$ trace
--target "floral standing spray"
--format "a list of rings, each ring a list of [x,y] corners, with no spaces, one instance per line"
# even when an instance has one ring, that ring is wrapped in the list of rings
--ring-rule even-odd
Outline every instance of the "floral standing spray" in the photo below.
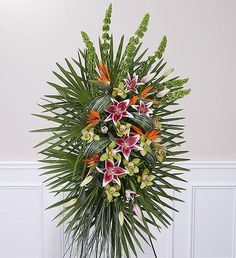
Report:
[[[63,195],[63,199],[48,208],[52,208],[63,205],[63,209],[57,216],[60,220],[59,225],[65,223],[69,241],[68,251],[71,256],[86,257],[130,257],[130,251],[137,257],[137,248],[143,249],[139,239],[152,245],[152,239],[156,238],[150,230],[150,225],[155,226],[159,229],[163,226],[167,227],[172,219],[167,210],[176,210],[167,202],[180,200],[170,194],[170,190],[179,192],[183,189],[172,182],[175,180],[185,181],[179,176],[185,169],[173,163],[186,160],[178,156],[187,152],[177,149],[183,142],[183,125],[175,123],[182,118],[176,117],[178,110],[178,100],[190,93],[190,89],[184,89],[183,85],[189,80],[168,76],[173,72],[172,68],[166,70],[166,63],[162,60],[167,41],[165,35],[154,54],[144,58],[147,50],[140,53],[141,47],[141,40],[147,30],[149,21],[149,14],[145,15],[139,27],[133,36],[129,38],[128,43],[124,47],[124,35],[120,40],[117,51],[113,49],[113,36],[109,33],[110,29],[112,6],[110,5],[106,12],[103,25],[103,33],[99,41],[99,51],[97,52],[88,35],[82,31],[82,37],[86,47],[83,51],[79,50],[77,58],[71,61],[65,59],[67,69],[57,63],[60,73],[53,72],[59,82],[47,82],[56,90],[55,94],[45,96],[46,103],[42,105],[43,114],[35,115],[53,123],[52,127],[34,131],[52,133],[52,135],[36,146],[48,145],[40,152],[47,157],[40,161],[46,164],[42,167],[46,172],[48,185],[53,193]]]

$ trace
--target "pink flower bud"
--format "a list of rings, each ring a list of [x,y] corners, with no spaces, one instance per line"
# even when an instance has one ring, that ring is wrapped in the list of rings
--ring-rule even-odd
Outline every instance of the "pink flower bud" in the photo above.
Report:
[[[156,95],[157,98],[161,98],[165,96],[170,90],[169,89],[165,89],[161,91]]]
[[[137,216],[141,221],[142,219],[142,213],[140,208],[137,204],[133,204],[132,209],[133,211]]]
[[[151,74],[144,76],[141,80],[142,83],[147,83],[153,79],[156,75],[156,73],[151,73]]]

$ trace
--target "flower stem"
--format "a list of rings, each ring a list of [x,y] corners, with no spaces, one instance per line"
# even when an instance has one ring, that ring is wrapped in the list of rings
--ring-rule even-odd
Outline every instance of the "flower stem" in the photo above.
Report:
[[[158,258],[156,252],[152,241],[150,235],[149,238],[151,245],[155,258]]]

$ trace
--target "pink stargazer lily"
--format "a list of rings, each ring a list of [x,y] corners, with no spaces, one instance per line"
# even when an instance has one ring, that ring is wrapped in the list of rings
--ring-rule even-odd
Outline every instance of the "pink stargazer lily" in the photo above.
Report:
[[[146,105],[141,99],[139,105],[132,105],[132,107],[138,111],[140,115],[144,115],[149,116],[153,113],[152,109],[150,109],[150,108],[153,103],[152,102],[148,102]]]
[[[112,120],[116,126],[116,123],[123,117],[129,117],[133,118],[133,115],[128,112],[127,109],[129,105],[129,99],[126,99],[126,100],[119,102],[115,100],[111,100],[113,101],[113,105],[109,106],[106,110],[106,111],[111,114],[105,119],[105,121],[109,121]]]
[[[130,75],[128,75],[128,79],[124,79],[126,87],[128,91],[133,90],[137,95],[138,93],[138,76],[134,76],[132,79]]]
[[[114,163],[110,160],[106,160],[105,163],[105,167],[106,168],[102,169],[98,167],[97,168],[98,171],[104,174],[103,181],[103,187],[104,187],[113,180],[114,181],[118,184],[120,185],[121,184],[120,181],[119,176],[127,173],[127,171],[119,166],[120,165],[120,161]]]
[[[128,134],[123,137],[124,138],[117,138],[115,141],[115,142],[118,146],[119,147],[115,150],[122,152],[122,153],[127,161],[129,157],[132,149],[135,149],[142,150],[142,148],[136,145],[136,144],[140,138],[140,136],[139,135],[131,136],[130,137]]]

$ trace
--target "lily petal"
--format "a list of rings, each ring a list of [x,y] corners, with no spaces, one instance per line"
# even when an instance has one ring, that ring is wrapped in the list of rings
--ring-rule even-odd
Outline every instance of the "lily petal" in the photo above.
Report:
[[[113,120],[116,124],[122,117],[122,113],[116,113],[115,115],[114,113]]]
[[[113,179],[118,185],[122,185],[121,184],[119,177],[117,175],[113,175]]]
[[[112,115],[110,114],[105,120],[105,122],[112,120]]]
[[[115,113],[116,111],[116,106],[114,105],[112,105],[105,110],[110,113]]]
[[[118,104],[118,108],[122,111],[120,112],[124,112],[128,106],[130,101],[128,98],[127,100],[122,101]]]
[[[113,174],[112,174],[108,172],[107,171],[104,175],[103,182],[103,187],[104,187],[113,180]]]
[[[139,105],[131,105],[134,109],[138,110]]]
[[[117,176],[128,173],[126,171],[126,170],[120,167],[115,167],[113,171],[114,171],[114,175],[119,175]]]
[[[123,146],[124,142],[125,143],[124,139],[120,138],[122,139],[117,138],[115,141],[116,144],[120,146]]]
[[[138,135],[128,137],[127,142],[129,145],[129,147],[133,147],[138,141],[140,139],[140,135],[136,134]]]
[[[148,102],[146,105],[146,106],[151,107],[153,103],[154,102]]]
[[[134,118],[134,116],[130,113],[126,111],[123,112],[123,117],[127,117]]]
[[[106,170],[113,170],[114,168],[114,163],[110,160],[109,159],[105,161],[105,166]]]
[[[125,148],[126,147],[122,148],[122,152],[126,160],[128,160],[129,156],[130,156],[131,150],[129,147]]]

